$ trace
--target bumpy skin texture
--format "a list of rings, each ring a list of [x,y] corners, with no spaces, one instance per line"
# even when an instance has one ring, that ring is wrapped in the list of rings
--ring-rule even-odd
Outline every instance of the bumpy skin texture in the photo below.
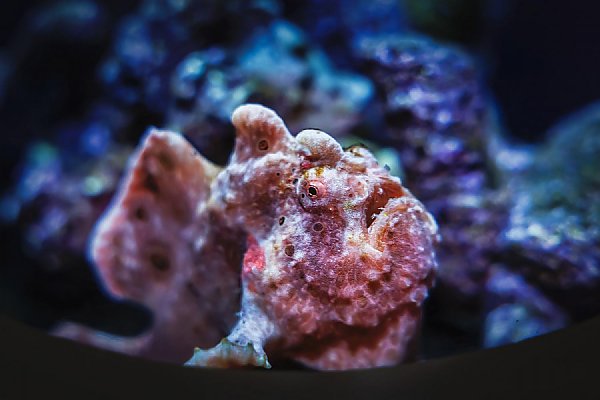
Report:
[[[154,312],[153,328],[144,336],[133,340],[132,352],[156,359],[183,359],[191,346],[201,343],[206,346],[214,345],[235,321],[239,294],[239,270],[243,249],[241,232],[234,229],[223,230],[217,221],[220,217],[202,209],[208,198],[210,183],[220,169],[199,156],[191,145],[179,135],[167,131],[151,130],[146,136],[140,149],[132,159],[128,176],[112,205],[95,230],[91,253],[105,286],[112,295],[141,303]],[[78,335],[64,327],[63,336]]]
[[[354,147],[344,151],[334,139],[320,131],[306,130],[292,137],[279,117],[268,109],[253,104],[237,108],[232,117],[237,133],[235,150],[229,166],[216,178],[209,207],[220,210],[232,227],[244,226],[248,234],[248,246],[242,269],[243,297],[241,319],[227,340],[243,348],[250,343],[261,358],[263,347],[271,348],[272,354],[286,356],[318,369],[343,369],[395,364],[406,357],[407,344],[415,335],[420,315],[421,305],[431,284],[436,264],[432,246],[436,236],[436,224],[422,205],[363,148]],[[229,349],[225,357],[216,349],[209,358],[201,350],[189,364],[237,364]]]
[[[220,172],[195,152],[179,134],[152,130],[133,161],[131,172],[117,200],[97,229],[91,253],[110,291],[140,301],[156,311],[154,335],[166,345],[186,343],[194,336],[194,327],[203,326],[205,335],[195,332],[199,345],[207,348],[218,330],[215,320],[227,324],[237,303],[239,269],[241,264],[242,303],[239,321],[228,337],[211,350],[198,350],[187,365],[216,366],[256,365],[270,367],[265,350],[272,359],[288,358],[318,369],[351,369],[395,364],[410,357],[409,346],[418,330],[422,304],[431,285],[436,267],[433,245],[437,236],[436,224],[424,207],[361,146],[343,150],[333,138],[317,130],[304,130],[294,138],[274,111],[258,105],[243,105],[232,114],[237,133],[235,149],[228,166]],[[188,323],[183,332],[162,332],[160,326],[180,328]],[[243,262],[239,256],[245,241],[246,247]],[[196,303],[184,297],[196,294]]]

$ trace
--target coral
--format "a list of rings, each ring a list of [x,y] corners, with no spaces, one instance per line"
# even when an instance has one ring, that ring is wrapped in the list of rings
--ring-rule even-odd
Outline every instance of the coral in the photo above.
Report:
[[[417,334],[423,303],[437,268],[433,248],[438,228],[426,209],[363,147],[344,149],[330,136],[318,130],[304,130],[294,138],[274,111],[258,105],[243,105],[235,110],[231,119],[236,128],[235,148],[228,165],[221,171],[204,159],[178,134],[155,130],[150,132],[131,163],[130,172],[115,202],[96,229],[91,254],[110,293],[142,302],[153,309],[157,318],[152,332],[165,346],[186,343],[194,334],[202,347],[214,339],[215,321],[227,326],[238,306],[240,265],[242,294],[239,320],[226,339],[210,350],[197,350],[188,365],[224,366],[237,365],[269,365],[265,349],[271,359],[291,359],[317,369],[347,369],[394,364],[411,358],[411,345]]]
[[[508,225],[498,238],[503,249],[502,257],[508,265],[542,289],[552,298],[579,319],[596,314],[600,309],[600,225],[600,183],[598,176],[600,165],[597,155],[600,148],[600,105],[594,104],[565,120],[548,132],[548,142],[538,148],[521,150],[509,148],[497,162],[504,173],[507,187],[512,193]],[[520,169],[510,169],[503,160],[518,153],[523,154],[524,162]]]
[[[233,48],[259,26],[270,22],[278,12],[275,3],[271,6],[262,1],[234,1],[225,3],[213,0],[198,2],[167,2],[159,0],[148,0],[141,3],[135,13],[124,19],[120,25],[109,55],[102,65],[101,77],[109,95],[124,105],[145,108],[148,112],[162,114],[168,108],[169,92],[169,76],[186,55],[213,46],[222,46]]]
[[[371,100],[373,91],[371,82],[362,76],[334,68],[326,55],[311,43],[303,32],[296,26],[285,21],[276,21],[263,33],[256,35],[241,50],[239,61],[240,68],[246,75],[248,81],[254,82],[255,90],[250,99],[264,101],[277,107],[292,131],[318,126],[336,136],[342,136],[355,124],[366,104]]]
[[[317,0],[310,0],[300,3],[296,1],[282,1],[284,17],[289,20],[299,25],[314,42],[319,43],[336,64],[342,66],[348,66],[353,64],[352,45],[365,36],[384,33],[395,33],[406,30],[406,21],[400,2],[383,0],[333,0],[325,2]]]
[[[566,326],[569,319],[563,310],[547,298],[544,294],[528,283],[519,275],[500,265],[495,265],[490,270],[485,289],[486,316],[484,326],[484,334],[483,343],[485,347],[492,347],[515,342],[534,336],[540,335]]]
[[[22,23],[11,44],[2,46],[0,58],[0,93],[6,98],[0,102],[0,118],[8,131],[18,132],[2,147],[9,147],[2,155],[2,160],[13,159],[27,144],[27,138],[47,138],[52,130],[66,118],[82,114],[91,101],[91,97],[97,95],[99,89],[92,78],[101,51],[109,36],[110,22],[106,15],[104,6],[92,0],[68,0],[57,2],[42,4],[23,17]],[[5,59],[7,64],[3,65],[1,59]],[[22,115],[28,115],[27,119],[23,120]]]
[[[124,163],[131,150],[128,146],[112,146],[104,151],[101,158],[93,158],[82,161],[72,156],[66,157],[62,149],[45,142],[31,144],[23,166],[20,184],[2,198],[2,222],[14,222],[19,225],[25,240],[25,247],[31,257],[39,260],[45,270],[55,270],[65,269],[72,264],[76,264],[82,260],[87,247],[87,239],[95,223],[114,193]]]
[[[235,50],[215,47],[191,53],[180,62],[171,77],[171,104],[165,125],[170,129],[182,132],[209,158],[225,162],[230,150],[233,133],[228,119],[234,109],[245,102],[257,102],[276,109],[284,117],[293,132],[307,126],[312,127],[318,126],[338,137],[345,135],[357,124],[361,112],[372,98],[373,90],[370,81],[359,75],[349,73],[333,68],[326,56],[312,45],[300,29],[286,21],[276,20],[264,29],[248,35],[248,39]]]

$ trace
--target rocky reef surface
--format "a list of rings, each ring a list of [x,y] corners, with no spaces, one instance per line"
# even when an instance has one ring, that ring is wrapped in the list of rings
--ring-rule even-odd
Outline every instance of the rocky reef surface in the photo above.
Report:
[[[545,292],[551,298],[563,306],[576,318],[591,316],[600,311],[598,304],[598,295],[600,288],[600,196],[599,174],[600,166],[597,156],[600,143],[600,105],[593,104],[561,121],[547,133],[547,141],[540,147],[528,152],[517,172],[507,173],[506,156],[511,158],[511,148],[498,161],[498,167],[512,193],[507,224],[498,239],[499,244],[505,250],[501,256],[506,260],[514,260],[509,265]],[[524,151],[512,148],[512,152]]]
[[[86,256],[93,228],[117,192],[118,183],[131,168],[126,161],[147,132],[177,131],[166,140],[199,152],[208,160],[189,160],[191,169],[204,168],[214,178],[236,150],[231,114],[241,103],[261,103],[279,113],[293,134],[304,128],[321,129],[346,146],[362,142],[418,198],[438,223],[441,240],[436,249],[439,266],[435,285],[423,307],[423,330],[416,357],[429,357],[513,342],[563,327],[600,312],[598,214],[598,105],[594,105],[557,124],[540,143],[523,146],[505,130],[484,83],[484,67],[464,49],[409,32],[408,28],[428,21],[411,20],[418,2],[408,2],[408,15],[394,2],[381,1],[309,2],[304,7],[290,1],[204,2],[144,0],[139,2],[99,2],[91,0],[69,0],[36,8],[27,16],[13,41],[0,49],[0,118],[6,131],[0,157],[5,182],[0,210],[7,263],[2,269],[5,293],[20,285],[28,288],[20,298],[38,296],[40,304],[54,304],[39,326],[66,336],[139,356],[181,363],[189,356],[190,346],[209,348],[233,329],[243,292],[238,281],[199,290],[197,284],[169,283],[180,296],[165,290],[171,269],[154,256],[156,274],[140,277],[138,291],[119,292],[116,281],[108,293],[97,294],[93,263]],[[168,193],[182,199],[181,209],[159,217],[172,240],[196,233],[192,207],[208,184],[192,179],[197,192],[173,178]],[[245,248],[254,248],[241,232],[228,231],[221,241],[210,239],[205,244],[242,269]],[[129,318],[93,312],[95,303],[109,302],[117,308],[125,305],[118,298],[141,304],[154,319],[145,325]],[[264,338],[262,345],[308,366],[327,367],[316,354],[310,359],[295,352],[292,342]],[[223,292],[224,300],[219,307],[207,307],[205,300]],[[81,302],[77,319],[62,310]],[[78,324],[58,322],[75,319],[101,329],[84,329]],[[149,214],[133,214],[140,224],[153,221]],[[188,265],[183,273],[193,282],[199,279]],[[207,364],[210,353],[200,352],[196,359]],[[123,340],[123,327],[133,324],[129,338]],[[188,248],[181,257],[198,257]],[[157,133],[144,138],[159,143]],[[72,275],[67,286],[56,283]],[[165,340],[178,332],[182,340]],[[276,229],[292,225],[288,219]],[[213,224],[233,225],[217,219]],[[243,353],[253,358],[258,352]]]

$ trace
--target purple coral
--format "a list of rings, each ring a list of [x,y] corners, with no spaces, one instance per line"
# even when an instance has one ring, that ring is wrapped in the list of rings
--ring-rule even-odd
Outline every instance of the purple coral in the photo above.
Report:
[[[554,301],[564,307],[576,320],[596,315],[600,310],[600,191],[599,178],[600,162],[597,155],[600,150],[600,106],[597,102],[563,120],[548,132],[548,141],[540,146],[530,149],[501,145],[495,160],[506,181],[505,186],[511,193],[508,223],[497,239],[502,251],[501,257],[504,263],[541,289]],[[506,161],[514,162],[520,154],[526,167],[517,168]]]

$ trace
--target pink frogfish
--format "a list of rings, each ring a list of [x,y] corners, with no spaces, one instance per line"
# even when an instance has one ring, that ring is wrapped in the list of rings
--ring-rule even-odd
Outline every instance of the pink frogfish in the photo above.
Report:
[[[423,304],[437,269],[434,246],[438,238],[436,223],[421,203],[361,145],[344,149],[327,133],[310,129],[292,136],[277,113],[260,105],[249,104],[238,107],[231,117],[236,130],[236,144],[228,165],[222,169],[203,158],[181,134],[153,129],[147,133],[132,160],[120,190],[96,228],[91,239],[90,255],[109,294],[142,303],[155,313],[151,331],[136,339],[133,353],[157,359],[186,359],[189,366],[228,367],[276,365],[278,360],[287,360],[320,370],[340,370],[393,365],[414,358]]]

